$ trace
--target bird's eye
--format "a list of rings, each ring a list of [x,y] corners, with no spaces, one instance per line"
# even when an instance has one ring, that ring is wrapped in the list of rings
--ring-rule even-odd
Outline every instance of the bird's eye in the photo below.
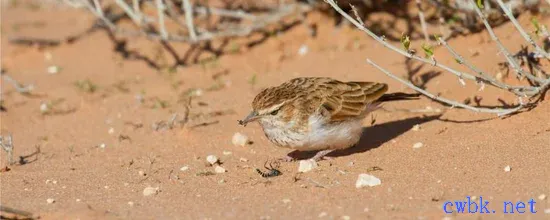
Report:
[[[276,110],[271,112],[270,114],[273,115],[277,115],[279,111],[279,109]]]

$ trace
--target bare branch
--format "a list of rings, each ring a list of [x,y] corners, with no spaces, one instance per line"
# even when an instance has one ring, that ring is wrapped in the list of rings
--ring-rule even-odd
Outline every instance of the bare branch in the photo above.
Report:
[[[424,15],[422,7],[422,4],[420,0],[416,0],[416,6],[417,4],[419,18],[421,25],[422,31],[426,42],[428,42],[430,41],[429,36],[427,30],[427,26]]]
[[[494,32],[492,28],[488,22],[485,16],[477,6],[474,0],[470,0],[470,4],[474,7],[476,12],[483,22],[490,35],[492,40],[496,43],[499,49],[503,54],[508,62],[519,76],[524,76],[533,81],[538,83],[542,83],[545,82],[543,79],[536,77],[529,73],[524,71],[519,65],[516,60],[512,57],[511,53],[506,49]]]
[[[548,59],[550,59],[550,54],[548,53],[544,50],[538,45],[536,43],[525,31],[514,17],[511,11],[507,8],[506,7],[502,1],[503,0],[497,0],[497,2],[502,9],[506,15],[526,41],[532,45],[538,53],[542,55]]]
[[[10,165],[14,164],[13,155],[14,148],[13,141],[11,134],[6,135],[8,136],[0,136],[0,145],[5,152],[7,153],[7,157],[8,165]]]
[[[194,12],[205,15],[210,14],[227,17],[240,18],[244,19],[255,20],[256,18],[257,17],[253,15],[245,12],[241,10],[235,10],[235,11],[210,7],[204,7],[200,6],[195,8]]]
[[[11,83],[15,88],[17,92],[21,93],[26,94],[33,90],[34,89],[34,85],[31,84],[31,85],[24,86],[18,82],[14,79],[7,75],[6,73],[2,72],[1,74],[4,79],[5,80]]]
[[[160,29],[161,38],[164,40],[166,40],[168,36],[168,34],[166,30],[164,19],[164,12],[166,7],[165,6],[163,2],[163,0],[156,0],[156,4],[158,17],[158,22]]]
[[[183,0],[182,6],[185,14],[185,18],[187,27],[189,32],[189,36],[192,42],[196,42],[197,40],[197,36],[193,22],[193,7],[189,1],[190,0]]]
[[[452,107],[459,107],[477,112],[491,113],[495,113],[500,117],[519,111],[524,106],[521,104],[511,109],[501,109],[479,108],[457,102],[444,98],[437,96],[426,91],[405,80],[398,77],[386,70],[376,64],[369,59],[367,59],[366,62],[371,65],[378,69],[385,74],[394,79],[414,90],[425,95],[430,98],[449,105]]]
[[[456,60],[459,64],[463,64],[472,71],[479,74],[481,79],[486,82],[499,88],[504,89],[510,91],[519,96],[530,96],[535,95],[539,92],[539,88],[535,87],[527,86],[513,86],[500,82],[487,74],[466,60],[459,54],[444,40],[440,37],[438,37],[438,41],[454,56]]]
[[[141,27],[142,23],[142,20],[130,7],[124,0],[115,0],[115,3],[124,10],[127,15],[134,21],[134,23]]]

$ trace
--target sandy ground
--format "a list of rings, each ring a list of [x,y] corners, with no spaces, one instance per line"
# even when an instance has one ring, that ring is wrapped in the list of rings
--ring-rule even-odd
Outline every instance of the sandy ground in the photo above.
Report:
[[[279,169],[284,175],[267,179],[261,177],[253,168],[263,167],[264,161],[285,155],[289,150],[275,147],[265,138],[258,124],[242,127],[236,122],[248,113],[252,99],[263,88],[276,85],[296,76],[328,76],[343,80],[378,81],[388,83],[392,92],[409,90],[365,63],[367,57],[400,76],[407,76],[408,70],[418,68],[415,78],[439,70],[417,64],[407,64],[403,58],[377,44],[359,32],[347,27],[335,29],[329,19],[314,14],[308,19],[319,23],[318,37],[312,38],[302,24],[237,54],[227,54],[215,59],[207,51],[199,57],[200,64],[156,70],[141,59],[126,59],[113,49],[115,45],[104,31],[94,32],[73,43],[41,50],[8,44],[9,36],[38,36],[55,39],[82,32],[91,26],[92,17],[74,10],[47,9],[37,10],[22,6],[14,8],[2,7],[2,64],[9,75],[22,83],[36,86],[32,96],[21,95],[8,83],[2,81],[2,92],[6,111],[0,113],[2,135],[13,134],[16,158],[25,164],[12,166],[10,171],[1,173],[1,205],[35,213],[46,219],[346,219],[441,219],[445,217],[453,219],[550,219],[550,201],[540,195],[550,195],[550,102],[545,101],[532,110],[502,120],[491,115],[447,108],[424,98],[417,101],[390,103],[374,114],[376,121],[365,120],[365,132],[359,144],[350,150],[337,153],[333,160],[319,162],[319,167],[310,172],[297,174],[298,162],[283,163]],[[497,97],[512,102],[514,97],[492,88],[481,91],[471,81],[464,89],[452,75],[443,72],[425,84],[429,90],[457,100],[482,96],[481,105],[497,105]],[[492,73],[500,71],[497,62],[505,61],[485,32],[451,40],[450,44],[481,68]],[[493,214],[445,214],[442,207],[446,201],[465,200],[466,195],[489,201]],[[145,40],[135,40],[127,45],[128,49],[164,65],[173,63],[168,53],[156,44]],[[496,29],[504,44],[517,52],[523,40],[510,23]],[[161,121],[167,122],[176,112],[180,120],[186,113],[185,95],[190,93],[196,94],[190,104],[189,120],[184,127],[153,126]],[[368,173],[381,179],[382,185],[357,189],[354,183],[360,173]],[[503,201],[526,202],[526,214],[503,214]],[[215,170],[206,163],[206,155],[217,155],[227,173],[204,175]],[[253,143],[245,146],[234,146],[230,140],[237,131],[249,136]],[[437,60],[461,69],[443,48],[436,48]],[[444,110],[444,114],[409,112],[428,108]],[[157,195],[143,196],[145,187],[159,187]],[[296,55],[300,45],[307,45],[310,51],[304,56]],[[61,71],[53,75],[47,72],[48,66],[59,66]],[[529,199],[534,199],[536,214],[529,213]],[[85,86],[76,86],[79,81],[94,84],[95,90]],[[176,51],[185,51],[187,46],[175,44]],[[529,25],[529,16],[521,16],[521,22]],[[48,106],[47,114],[41,114],[40,105]],[[423,147],[415,149],[411,146],[422,141]],[[6,154],[2,151],[0,157],[4,166]],[[410,130],[417,123],[421,130]],[[510,172],[503,171],[506,166],[512,167]],[[549,18],[541,23],[550,24]]]

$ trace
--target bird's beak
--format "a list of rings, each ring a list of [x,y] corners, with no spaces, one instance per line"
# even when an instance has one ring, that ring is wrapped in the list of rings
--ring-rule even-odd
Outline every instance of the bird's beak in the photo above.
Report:
[[[242,120],[240,120],[238,121],[240,125],[246,126],[247,124],[248,123],[253,121],[257,119],[258,117],[258,113],[256,111],[252,111],[251,113]]]

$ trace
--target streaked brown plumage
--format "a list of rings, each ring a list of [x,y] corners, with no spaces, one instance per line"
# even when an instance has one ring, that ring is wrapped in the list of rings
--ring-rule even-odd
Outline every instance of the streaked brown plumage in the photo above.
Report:
[[[407,94],[403,93],[385,94],[388,89],[388,84],[372,82],[343,82],[329,78],[319,77],[299,77],[286,82],[278,86],[265,89],[256,96],[252,103],[253,110],[240,124],[245,125],[249,122],[258,120],[267,138],[276,145],[301,151],[312,150],[320,150],[313,159],[318,160],[331,151],[350,147],[358,142],[362,132],[362,120],[370,112],[375,110],[381,102],[416,98],[418,94]]]

